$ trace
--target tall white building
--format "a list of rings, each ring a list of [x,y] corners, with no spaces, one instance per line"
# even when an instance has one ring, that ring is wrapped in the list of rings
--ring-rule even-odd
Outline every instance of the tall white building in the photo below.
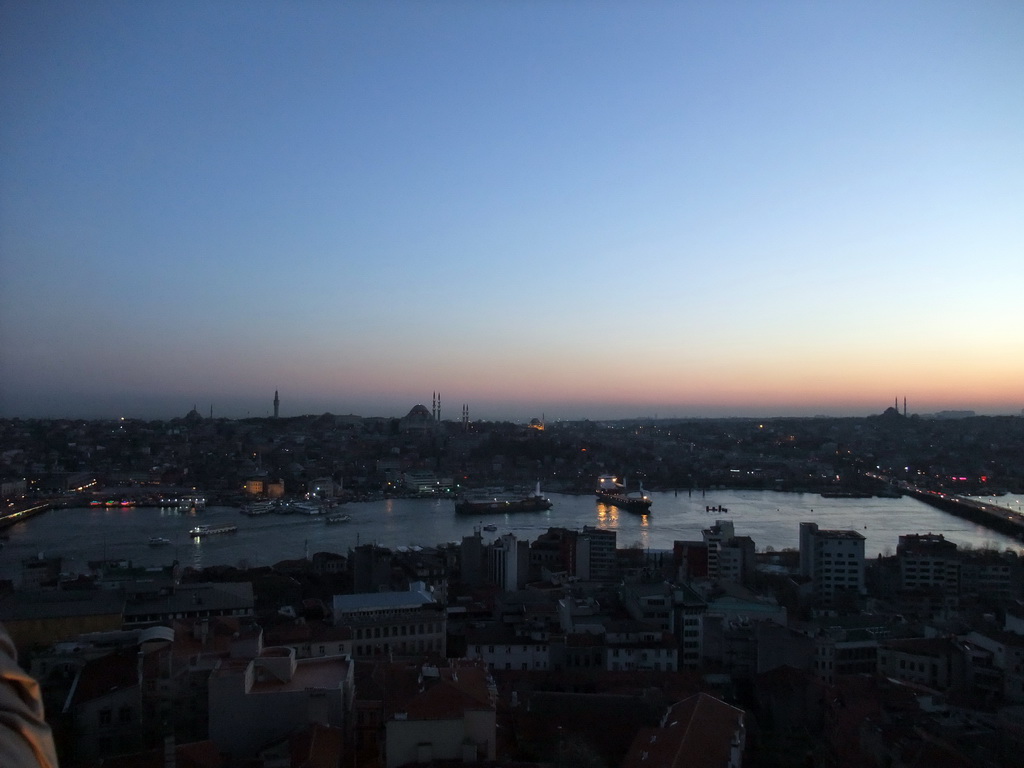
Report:
[[[524,588],[527,582],[529,562],[529,543],[525,541],[519,541],[513,533],[501,535],[490,547],[488,551],[488,571],[490,580],[504,591],[514,591]]]
[[[865,594],[864,571],[864,536],[854,530],[821,530],[815,522],[800,522],[800,571],[803,576],[810,577],[813,581],[815,592],[822,597],[833,597],[837,592],[854,591],[858,594]]]

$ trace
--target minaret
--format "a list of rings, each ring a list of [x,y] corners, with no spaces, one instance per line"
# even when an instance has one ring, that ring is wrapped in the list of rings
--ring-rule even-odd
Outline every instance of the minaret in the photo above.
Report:
[[[276,389],[273,402],[274,410],[274,417],[275,419],[279,417],[279,404],[280,404],[278,391]]]
[[[907,415],[907,399],[904,395],[903,412],[904,417],[908,416]]]

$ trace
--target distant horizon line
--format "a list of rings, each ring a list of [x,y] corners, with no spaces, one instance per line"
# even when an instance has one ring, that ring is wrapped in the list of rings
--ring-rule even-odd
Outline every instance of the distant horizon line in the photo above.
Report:
[[[529,424],[535,421],[545,424],[584,422],[627,422],[728,420],[852,419],[877,417],[895,409],[891,406],[881,411],[859,414],[816,413],[812,414],[784,413],[769,415],[765,414],[663,415],[656,414],[624,416],[588,416],[548,418],[542,417],[490,417],[464,418],[469,423],[498,423]],[[402,415],[364,415],[350,412],[346,413],[327,411],[275,416],[274,414],[233,416],[206,415],[194,408],[184,415],[163,417],[127,416],[38,416],[2,415],[0,420],[49,421],[171,421],[186,419],[193,413],[204,420],[246,421],[250,420],[283,421],[298,419],[320,418],[324,416],[352,418],[362,420],[401,420],[408,417],[409,413]],[[933,411],[909,413],[897,409],[898,416],[909,418],[961,418],[984,417],[990,418],[1007,417],[1017,418],[1024,417],[1024,408],[1019,413],[1005,412],[981,412],[967,408],[949,408]],[[430,419],[439,423],[459,423],[464,420],[462,416],[445,418],[439,415]]]

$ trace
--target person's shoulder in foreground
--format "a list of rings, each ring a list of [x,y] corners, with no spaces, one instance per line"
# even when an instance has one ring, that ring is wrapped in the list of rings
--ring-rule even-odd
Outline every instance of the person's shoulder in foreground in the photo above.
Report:
[[[58,764],[51,729],[45,720],[40,689],[36,681],[19,667],[14,646],[5,628],[0,623],[0,729],[0,765],[4,768],[57,768]]]

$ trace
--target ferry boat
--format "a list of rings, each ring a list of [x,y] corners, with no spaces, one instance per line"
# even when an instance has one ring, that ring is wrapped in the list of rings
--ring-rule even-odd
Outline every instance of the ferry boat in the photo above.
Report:
[[[243,506],[241,510],[242,514],[250,516],[257,516],[272,513],[276,511],[277,502],[269,501],[257,502]]]
[[[154,536],[149,538],[148,545],[154,547],[163,546],[167,546],[171,544],[170,539],[163,537]]]
[[[597,500],[627,511],[645,513],[649,511],[653,500],[646,494],[641,484],[638,495],[631,495],[627,493],[625,485],[619,482],[618,477],[611,475],[603,475],[598,478],[598,486],[595,492]]]
[[[221,524],[219,525],[201,525],[193,527],[190,531],[190,535],[194,538],[200,538],[204,536],[237,532],[238,527],[234,525]]]
[[[539,481],[533,494],[527,495],[498,491],[474,491],[462,496],[455,501],[455,511],[459,514],[476,514],[543,511],[551,508],[552,502],[541,494]]]
[[[326,510],[318,504],[307,502],[295,502],[290,505],[295,513],[310,516],[315,516],[324,514]]]

